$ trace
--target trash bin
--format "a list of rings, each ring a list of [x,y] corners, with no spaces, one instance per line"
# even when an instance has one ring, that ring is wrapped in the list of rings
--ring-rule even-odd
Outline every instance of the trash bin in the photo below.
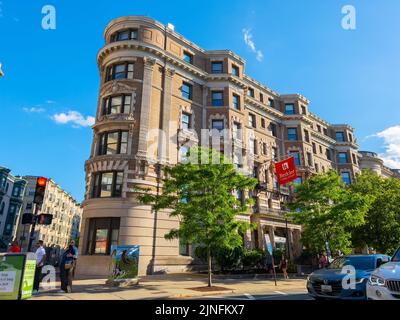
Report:
[[[0,253],[0,300],[15,300],[26,299],[32,296],[32,292],[36,267],[35,255],[32,253]]]

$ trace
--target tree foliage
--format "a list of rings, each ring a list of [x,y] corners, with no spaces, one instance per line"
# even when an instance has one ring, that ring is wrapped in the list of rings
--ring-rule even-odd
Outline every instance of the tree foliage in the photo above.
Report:
[[[349,253],[352,248],[351,237],[353,228],[360,226],[364,223],[364,217],[370,205],[370,200],[368,195],[350,193],[349,188],[345,186],[340,177],[335,171],[332,170],[324,174],[313,176],[297,187],[297,192],[294,201],[288,205],[292,212],[289,215],[295,222],[302,225],[302,243],[315,253],[325,251],[325,242],[328,241],[332,252],[339,250],[345,253]]]
[[[365,171],[358,175],[355,183],[351,185],[350,190],[354,196],[369,196],[371,199],[371,205],[366,215],[364,224],[355,228],[352,234],[353,244],[359,247],[372,247],[379,252],[392,254],[400,244],[400,180],[395,178],[384,178],[371,171]]]
[[[153,205],[154,210],[170,209],[170,216],[179,218],[180,224],[179,228],[171,230],[164,238],[169,239],[179,238],[184,241],[207,249],[207,255],[209,274],[209,286],[212,286],[211,277],[213,250],[220,248],[232,249],[243,245],[242,236],[251,225],[236,219],[237,215],[248,213],[252,201],[240,202],[235,195],[233,191],[241,191],[254,188],[257,183],[257,179],[249,178],[237,172],[232,164],[228,161],[218,152],[212,149],[194,147],[190,149],[188,162],[165,168],[165,178],[163,182],[161,194],[157,195],[148,192],[139,197],[140,202]]]

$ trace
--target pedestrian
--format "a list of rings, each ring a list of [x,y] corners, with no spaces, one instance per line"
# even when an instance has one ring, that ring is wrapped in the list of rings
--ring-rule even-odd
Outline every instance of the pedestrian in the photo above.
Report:
[[[273,261],[272,256],[267,250],[266,262],[265,260],[267,274],[271,274],[273,271]]]
[[[70,244],[68,248],[65,251],[62,256],[60,264],[60,268],[61,292],[64,293],[71,293],[72,291],[72,272],[74,268],[74,257],[75,251],[74,247]]]
[[[321,269],[327,267],[329,263],[328,257],[327,257],[325,252],[323,252],[320,254],[319,263],[319,268]]]
[[[39,290],[40,282],[42,278],[42,269],[46,260],[46,253],[45,249],[43,245],[43,241],[39,240],[37,244],[37,249],[35,253],[36,261],[36,266],[34,282],[33,290],[33,294],[38,294]]]
[[[289,279],[287,271],[288,267],[288,261],[286,257],[286,256],[283,255],[281,260],[280,263],[280,269],[281,269],[283,273],[284,279]]]
[[[10,253],[21,253],[21,248],[16,240],[14,240],[11,244],[11,245],[7,252]]]
[[[77,262],[78,254],[78,249],[75,245],[75,241],[71,239],[70,244],[73,248],[74,250],[73,263],[73,267],[72,274],[71,274],[74,279],[75,276],[75,271]]]

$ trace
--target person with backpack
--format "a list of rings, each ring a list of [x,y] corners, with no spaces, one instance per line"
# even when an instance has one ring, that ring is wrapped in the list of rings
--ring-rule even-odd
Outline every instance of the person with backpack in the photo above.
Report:
[[[72,291],[72,273],[74,266],[74,262],[75,250],[74,246],[70,244],[69,246],[63,254],[61,259],[60,266],[60,268],[61,291],[59,292],[66,293],[71,293]]]

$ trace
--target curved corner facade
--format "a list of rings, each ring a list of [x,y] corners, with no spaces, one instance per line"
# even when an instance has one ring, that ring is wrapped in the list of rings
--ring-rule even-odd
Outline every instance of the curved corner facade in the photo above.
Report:
[[[296,158],[300,183],[312,175],[332,169],[336,170],[350,183],[358,171],[357,146],[353,130],[349,125],[333,125],[309,112],[309,102],[304,96],[297,94],[282,95],[268,88],[245,74],[245,60],[228,50],[206,51],[155,20],[138,16],[126,16],[111,21],[104,31],[105,45],[99,52],[97,58],[101,82],[90,159],[86,161],[86,193],[83,205],[82,234],[77,273],[88,275],[108,275],[110,246],[114,244],[127,245],[140,244],[139,274],[159,272],[182,272],[194,266],[191,246],[164,239],[164,235],[172,228],[178,227],[178,221],[170,218],[167,212],[153,212],[149,206],[140,205],[136,199],[139,186],[157,192],[160,188],[160,166],[173,165],[180,161],[182,146],[188,142],[195,144],[200,142],[202,129],[227,129],[232,133],[234,145],[245,158],[251,158],[254,165],[243,169],[259,179],[266,188],[257,194],[247,193],[239,197],[255,197],[256,203],[252,213],[237,218],[257,223],[258,229],[244,236],[247,247],[265,247],[264,235],[268,233],[275,247],[288,245],[291,257],[301,254],[300,227],[284,220],[285,204],[292,190],[277,187],[270,160],[292,155]]]

